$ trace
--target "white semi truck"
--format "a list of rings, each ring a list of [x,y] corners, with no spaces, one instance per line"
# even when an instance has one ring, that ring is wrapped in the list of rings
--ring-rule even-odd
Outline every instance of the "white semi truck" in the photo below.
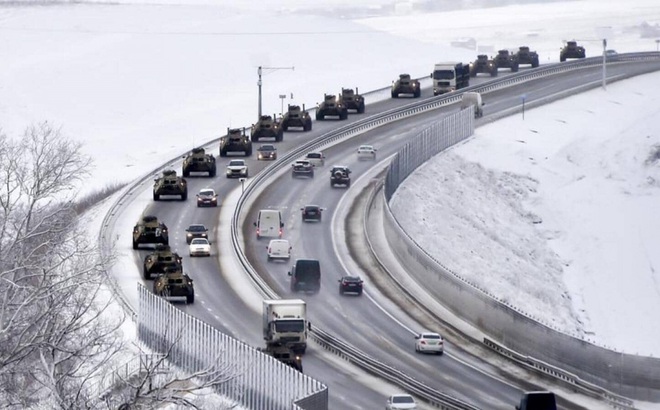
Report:
[[[306,302],[300,299],[282,299],[278,300],[263,300],[263,335],[267,347],[274,346],[286,346],[297,353],[304,353],[306,349],[308,332],[311,327],[306,316]]]

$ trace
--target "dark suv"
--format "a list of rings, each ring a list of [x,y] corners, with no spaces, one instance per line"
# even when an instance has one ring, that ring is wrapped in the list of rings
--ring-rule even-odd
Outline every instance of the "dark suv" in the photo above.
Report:
[[[348,187],[350,186],[351,181],[350,174],[351,172],[349,168],[345,166],[334,166],[330,171],[330,184],[332,188],[338,185],[342,185]]]
[[[320,289],[320,277],[321,279],[320,263],[318,260],[310,259],[297,259],[292,267],[291,271],[287,273],[291,278],[290,287],[291,291],[296,292],[301,291],[317,293]]]
[[[363,283],[362,279],[358,276],[343,276],[339,281],[339,293],[343,295],[345,293],[356,293],[357,295],[361,295],[363,290]]]
[[[315,221],[321,221],[323,208],[317,205],[307,205],[301,208],[302,214],[302,222]]]

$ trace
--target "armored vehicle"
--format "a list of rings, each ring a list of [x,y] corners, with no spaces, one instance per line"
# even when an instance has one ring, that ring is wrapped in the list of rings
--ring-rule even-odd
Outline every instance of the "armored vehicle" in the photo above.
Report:
[[[312,120],[310,114],[305,109],[303,104],[302,110],[299,105],[290,105],[289,103],[287,112],[284,115],[281,121],[281,126],[284,131],[288,131],[289,127],[302,127],[304,131],[312,131]]]
[[[560,54],[560,61],[563,62],[569,58],[573,58],[577,59],[586,57],[586,51],[584,47],[578,46],[576,41],[568,41],[565,46],[561,49]]]
[[[351,172],[349,168],[345,166],[334,166],[330,171],[330,186],[334,187],[338,185],[343,185],[349,188],[351,181],[350,174]]]
[[[189,177],[191,172],[207,172],[209,177],[216,177],[216,158],[211,154],[206,154],[205,149],[200,147],[201,148],[194,148],[190,154],[185,157],[182,166],[182,173],[184,177]]]
[[[470,65],[470,77],[476,77],[480,73],[486,73],[493,77],[498,75],[498,68],[492,59],[488,59],[488,56],[484,54],[478,55],[476,60]]]
[[[174,271],[167,269],[164,273],[156,278],[153,284],[153,293],[168,300],[171,300],[179,298],[184,298],[188,304],[194,303],[194,291],[193,280],[186,274],[179,270],[178,271]]]
[[[411,94],[414,98],[421,97],[421,89],[419,80],[414,79],[413,80],[409,74],[400,74],[398,80],[394,81],[392,85],[391,96],[393,98],[398,98],[402,94]]]
[[[176,171],[172,170],[165,170],[160,177],[154,180],[153,193],[153,200],[157,201],[160,200],[161,195],[176,195],[181,197],[184,202],[187,198],[188,189],[187,188],[187,181],[183,178],[177,175]]]
[[[360,95],[358,90],[356,86],[355,91],[352,89],[346,89],[342,88],[340,98],[340,103],[345,106],[349,110],[355,110],[359,113],[365,113],[365,102],[363,96]]]
[[[257,123],[253,124],[251,130],[251,138],[252,142],[257,142],[263,138],[273,138],[277,142],[281,142],[283,139],[283,129],[281,126],[280,122],[276,121],[275,116],[271,117],[270,115],[262,115]]]
[[[348,118],[348,111],[346,107],[341,102],[341,98],[338,99],[335,95],[324,94],[324,100],[318,105],[316,113],[316,120],[324,120],[326,116],[338,116],[340,120],[344,120]]]
[[[529,64],[532,68],[539,67],[539,59],[538,55],[536,51],[530,51],[529,47],[525,46],[521,46],[518,51],[513,55],[516,60],[518,65],[525,65]]]
[[[245,156],[252,156],[252,143],[249,137],[245,133],[245,129],[228,129],[227,134],[220,139],[220,157],[226,157],[229,152],[243,152]]]
[[[132,237],[132,243],[133,249],[138,249],[140,244],[162,244],[169,245],[168,227],[163,223],[158,221],[157,217],[152,215],[148,215],[142,217],[134,227]]]
[[[294,352],[290,347],[280,344],[276,345],[269,345],[265,348],[259,350],[264,353],[271,356],[285,364],[288,365],[301,372],[303,371],[302,362],[302,357]]]
[[[510,53],[509,50],[499,50],[497,55],[495,56],[493,60],[497,69],[502,68],[509,68],[513,72],[517,72],[519,67],[518,68],[518,63],[513,54]]]
[[[165,273],[166,270],[177,271],[182,271],[182,257],[177,253],[171,251],[169,245],[158,244],[152,253],[145,257],[143,265],[143,270],[144,278],[148,280],[152,279],[152,275],[157,275]]]

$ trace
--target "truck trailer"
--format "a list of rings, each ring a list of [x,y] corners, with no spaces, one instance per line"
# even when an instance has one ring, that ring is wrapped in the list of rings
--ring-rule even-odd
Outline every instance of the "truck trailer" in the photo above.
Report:
[[[263,335],[267,348],[274,346],[284,346],[288,347],[296,353],[301,354],[305,353],[308,333],[310,326],[306,316],[306,302],[300,299],[281,299],[277,300],[263,300]]]
[[[469,86],[470,72],[470,65],[459,62],[448,62],[444,63],[439,63],[435,64],[431,77],[433,81],[433,89],[434,95],[438,95],[449,92],[455,91]]]

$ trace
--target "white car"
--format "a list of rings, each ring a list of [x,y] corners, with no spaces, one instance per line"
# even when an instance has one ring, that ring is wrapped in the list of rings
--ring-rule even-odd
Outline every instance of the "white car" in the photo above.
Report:
[[[200,256],[210,256],[211,252],[210,243],[207,238],[195,238],[190,242],[189,249],[189,257]]]
[[[291,253],[292,248],[288,240],[282,239],[272,239],[267,247],[267,257],[268,261],[275,259],[290,259]]]
[[[375,148],[371,145],[360,145],[357,151],[357,155],[359,160],[375,160],[376,158],[376,148]]]
[[[414,399],[411,395],[407,394],[394,394],[388,398],[386,405],[386,410],[416,409],[417,409],[417,405]]]
[[[320,167],[324,166],[325,155],[322,152],[319,151],[315,152],[311,152],[307,153],[305,159],[311,163],[314,167]]]
[[[248,167],[246,163],[243,159],[232,159],[226,167],[226,174],[227,178],[232,178],[239,177],[248,178]]]
[[[444,351],[444,341],[441,335],[437,333],[429,332],[423,332],[415,337],[416,341],[415,346],[415,351],[419,353],[426,352],[432,352],[437,354],[442,355]]]

